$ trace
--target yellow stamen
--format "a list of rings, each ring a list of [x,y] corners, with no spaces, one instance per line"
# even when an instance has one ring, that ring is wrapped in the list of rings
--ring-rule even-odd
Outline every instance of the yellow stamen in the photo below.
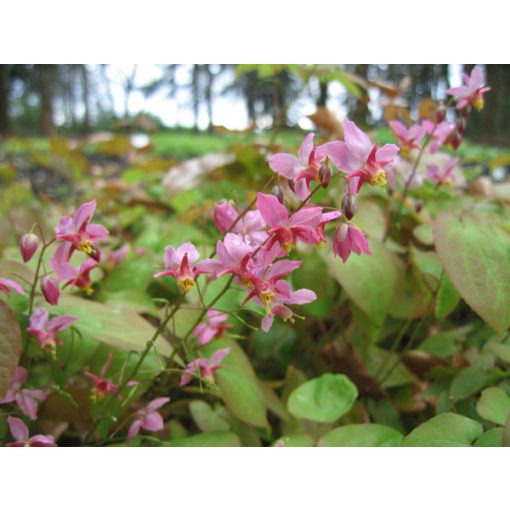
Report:
[[[93,293],[94,292],[90,284],[86,286],[81,289],[86,293],[86,295],[91,296]]]
[[[82,241],[78,246],[78,250],[90,255],[94,252],[94,249],[91,241],[89,240],[85,240],[87,241]]]
[[[289,253],[296,247],[296,243],[291,241],[292,242],[287,242],[283,243],[283,248]]]
[[[184,277],[177,280],[178,285],[183,291],[185,293],[189,292],[194,286],[195,284],[194,280],[188,277]]]
[[[274,292],[268,291],[264,291],[259,296],[264,306],[266,313],[270,313],[271,311],[271,305],[276,295]]]
[[[479,111],[483,110],[484,106],[484,101],[483,97],[479,97],[475,100],[474,105],[474,107]]]
[[[379,186],[383,187],[386,186],[387,182],[386,172],[384,170],[380,169],[381,170],[378,170],[376,174],[371,178],[370,183],[373,186]]]

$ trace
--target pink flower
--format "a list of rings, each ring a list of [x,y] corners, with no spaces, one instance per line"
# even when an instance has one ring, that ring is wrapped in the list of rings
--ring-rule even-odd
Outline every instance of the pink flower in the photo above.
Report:
[[[89,258],[77,268],[71,265],[67,260],[67,256],[64,250],[58,249],[56,250],[55,254],[50,261],[53,270],[61,281],[67,280],[64,286],[64,288],[70,285],[82,289],[86,294],[90,295],[94,292],[91,285],[90,272],[98,266],[97,262],[93,259]]]
[[[483,74],[481,69],[479,66],[475,66],[470,75],[464,74],[464,85],[458,87],[450,88],[447,92],[458,100],[457,109],[463,109],[470,104],[480,111],[484,106],[484,94],[492,89],[485,86]]]
[[[415,124],[408,128],[398,121],[390,121],[389,124],[393,132],[397,138],[402,149],[406,149],[408,151],[414,149],[419,149],[422,140],[427,132],[426,126],[422,124]]]
[[[170,398],[166,397],[157,398],[148,403],[146,407],[138,411],[135,416],[135,419],[131,425],[128,432],[128,438],[130,442],[139,433],[140,429],[146,430],[152,432],[158,431],[163,429],[164,423],[162,416],[156,411],[170,401]]]
[[[242,237],[243,241],[250,245],[257,246],[264,242],[268,235],[265,230],[266,224],[258,210],[249,211],[232,227],[237,220],[239,214],[230,202],[222,201],[215,207],[214,221],[216,228],[221,232],[232,232],[238,234]]]
[[[90,220],[94,214],[96,207],[96,201],[93,200],[82,205],[77,209],[72,218],[66,216],[61,219],[55,230],[57,240],[66,242],[67,246],[68,260],[74,250],[82,251],[94,259],[100,261],[100,253],[96,243],[105,239],[108,235],[108,230],[102,226],[97,224],[90,224]]]
[[[300,200],[304,200],[310,193],[310,185],[311,181],[320,181],[320,168],[327,156],[323,145],[314,147],[313,142],[314,134],[310,133],[305,138],[299,149],[297,158],[291,154],[285,153],[278,153],[273,155],[268,158],[268,164],[273,171],[285,177],[294,181],[296,195]]]
[[[106,395],[110,393],[116,393],[118,389],[118,385],[113,383],[111,379],[106,378],[106,373],[111,364],[113,356],[113,353],[110,353],[107,360],[101,369],[100,376],[94,374],[87,371],[83,372],[85,376],[89,378],[93,381],[94,385],[92,389],[91,396],[92,401],[96,401],[102,398]]]
[[[442,122],[436,125],[426,119],[423,123],[428,133],[432,138],[432,142],[430,148],[430,152],[433,154],[437,152],[442,146],[448,143],[450,136],[455,129],[455,125],[451,123],[446,122]]]
[[[455,177],[453,173],[453,170],[460,160],[461,159],[457,157],[449,159],[442,167],[437,166],[439,165],[431,164],[427,165],[427,173],[426,175],[428,179],[436,182],[438,187],[442,185],[449,186],[454,184]]]
[[[235,274],[240,281],[244,280],[246,276],[246,266],[250,259],[250,255],[255,248],[245,242],[239,234],[227,233],[223,241],[217,241],[217,259],[205,259],[197,264],[197,268],[205,273],[211,273],[213,279],[220,277],[226,274]]]
[[[23,295],[24,293],[23,288],[16,282],[10,279],[4,278],[0,278],[0,292],[4,293],[6,296],[10,294],[11,289],[18,293],[19,294]]]
[[[8,443],[4,446],[11,447],[56,447],[57,445],[52,435],[36,435],[32,437],[29,437],[29,430],[21,419],[8,416],[7,420],[11,434],[16,441]]]
[[[344,124],[344,142],[333,141],[325,144],[325,150],[330,158],[340,170],[346,172],[352,194],[358,194],[362,185],[366,183],[373,185],[385,186],[387,181],[385,167],[391,163],[396,156],[399,150],[395,144],[386,144],[381,148],[371,142],[370,138],[357,127],[354,122],[346,120]]]
[[[207,311],[205,320],[196,327],[193,333],[199,340],[199,344],[203,345],[209,343],[212,339],[221,337],[224,331],[232,326],[228,324],[224,324],[228,317],[228,313],[222,313],[213,309]]]
[[[344,224],[340,227],[338,227],[335,233],[333,248],[334,254],[340,256],[345,263],[352,252],[359,254],[364,253],[371,255],[367,240],[363,232],[359,228],[352,224]]]
[[[261,193],[257,193],[257,208],[268,225],[273,228],[268,232],[272,237],[268,244],[268,248],[271,248],[275,242],[278,242],[283,249],[288,252],[295,248],[297,241],[301,241],[308,244],[317,244],[321,239],[318,229],[322,219],[322,208],[311,206],[302,209],[289,216],[289,212],[279,201],[275,196]]]
[[[18,366],[15,371],[14,379],[4,398],[0,400],[0,404],[15,402],[23,413],[32,420],[37,420],[37,410],[39,401],[42,401],[46,399],[47,395],[45,391],[34,389],[23,389],[22,387],[27,378],[27,372],[23,367]]]
[[[61,330],[65,329],[72,325],[77,319],[76,317],[66,316],[57,316],[50,320],[49,317],[48,311],[43,308],[37,308],[30,317],[29,323],[28,332],[36,336],[39,346],[44,349],[54,353],[56,348],[56,344],[63,344],[60,340],[56,338],[56,333]]]
[[[44,297],[47,302],[52,305],[57,305],[60,297],[60,293],[58,283],[55,279],[48,275],[43,277],[41,281],[41,289]]]
[[[186,386],[198,373],[204,379],[210,382],[214,382],[214,374],[221,367],[220,362],[230,353],[230,348],[225,348],[217,351],[213,354],[210,360],[205,358],[198,358],[189,363],[186,367],[180,381],[180,386]]]
[[[127,257],[129,253],[130,248],[128,244],[124,244],[119,248],[108,253],[107,258],[107,265],[112,268],[122,263]]]
[[[39,240],[38,236],[32,233],[27,233],[22,236],[19,241],[19,246],[22,258],[25,263],[29,261],[37,250],[39,244]]]
[[[191,266],[200,256],[194,245],[190,242],[186,242],[176,249],[171,246],[166,246],[164,259],[165,265],[165,270],[154,275],[155,278],[166,276],[171,276],[175,278],[180,288],[186,293],[194,286],[196,276],[207,271],[198,267]]]

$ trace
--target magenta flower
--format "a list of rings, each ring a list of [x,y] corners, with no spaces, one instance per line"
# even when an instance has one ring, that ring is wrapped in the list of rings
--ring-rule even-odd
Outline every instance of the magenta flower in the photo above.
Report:
[[[100,253],[96,243],[105,239],[108,235],[108,230],[102,226],[97,224],[90,224],[90,220],[94,214],[96,207],[96,200],[91,201],[83,204],[77,209],[72,218],[66,216],[61,219],[55,230],[57,240],[65,242],[67,245],[68,260],[74,250],[82,251],[94,259],[100,261]]]
[[[399,142],[401,149],[406,149],[407,151],[420,148],[420,144],[427,132],[426,126],[422,124],[415,124],[408,128],[398,121],[390,121],[389,124],[392,130]]]
[[[450,186],[454,184],[455,178],[453,171],[455,167],[459,162],[461,158],[455,157],[457,158],[451,158],[441,167],[437,166],[439,165],[431,164],[427,165],[427,172],[426,177],[431,180],[437,183],[437,187],[442,185],[446,186]]]
[[[212,339],[221,337],[225,330],[233,326],[224,323],[228,318],[228,313],[222,313],[213,309],[207,311],[205,320],[198,325],[193,332],[193,335],[197,336],[199,340],[199,344],[203,345],[209,343]]]
[[[220,277],[226,274],[235,274],[237,278],[242,281],[246,278],[247,266],[250,260],[250,255],[253,251],[254,247],[245,242],[239,234],[227,233],[222,241],[217,242],[217,259],[205,259],[197,264],[197,268],[205,273],[210,273],[213,279]]]
[[[32,233],[27,233],[22,236],[19,241],[19,246],[22,258],[25,263],[29,261],[37,250],[39,244],[39,240],[38,236]]]
[[[98,266],[97,262],[93,259],[89,258],[77,268],[71,265],[67,260],[65,250],[60,250],[60,248],[56,250],[55,254],[50,261],[53,270],[61,281],[67,281],[64,286],[64,288],[70,285],[82,289],[86,294],[90,295],[93,293],[92,284],[90,277],[90,272]]]
[[[480,111],[484,106],[484,94],[492,89],[486,86],[481,68],[479,66],[475,66],[470,75],[464,74],[464,85],[457,87],[451,88],[446,92],[453,96],[458,100],[457,107],[459,110],[463,109],[467,106],[471,105]]]
[[[433,154],[437,152],[441,147],[449,142],[450,136],[455,129],[455,125],[444,121],[436,125],[426,119],[423,123],[428,133],[432,139],[432,142],[430,146],[430,152]]]
[[[124,244],[119,248],[108,253],[107,256],[107,265],[112,268],[122,263],[127,257],[130,249],[129,244]]]
[[[304,200],[310,193],[310,185],[311,181],[316,181],[320,182],[320,168],[327,156],[324,145],[318,146],[313,145],[314,134],[310,133],[305,138],[299,149],[297,158],[291,154],[285,153],[278,153],[273,155],[268,158],[268,164],[273,171],[285,177],[294,181],[295,191],[296,195],[300,200]]]
[[[0,278],[0,292],[1,292],[7,296],[8,294],[9,296],[10,291],[13,290],[19,294],[23,295],[24,291],[22,287],[16,282],[10,279],[4,278]]]
[[[3,399],[0,400],[0,404],[5,404],[13,402],[16,402],[21,412],[32,420],[37,420],[37,413],[38,403],[46,399],[47,395],[45,391],[34,389],[24,389],[23,386],[27,378],[27,372],[23,367],[18,366],[15,371],[14,379],[12,384],[5,395]]]
[[[166,276],[171,276],[175,278],[180,288],[186,293],[195,285],[195,277],[206,272],[203,268],[191,266],[200,256],[194,245],[190,242],[186,242],[176,249],[171,246],[166,246],[164,259],[165,265],[165,270],[154,275],[155,278]]]
[[[63,344],[56,336],[57,332],[67,328],[73,324],[77,319],[76,317],[68,316],[57,316],[50,320],[49,317],[48,311],[43,308],[37,308],[32,314],[29,321],[29,326],[27,329],[28,332],[36,336],[38,343],[41,348],[50,352],[54,353],[56,348],[56,344]]]
[[[346,120],[344,124],[344,142],[335,141],[325,144],[325,150],[330,158],[340,170],[347,172],[347,177],[352,194],[358,194],[362,185],[367,183],[373,186],[385,186],[387,182],[385,167],[391,163],[396,156],[399,150],[395,144],[387,144],[380,148],[371,142],[370,138],[358,128],[354,122]]]
[[[345,263],[352,252],[359,254],[364,253],[371,255],[367,240],[363,232],[359,228],[352,224],[344,224],[336,229],[335,234],[333,248],[334,254],[340,256]]]
[[[180,386],[186,386],[198,373],[204,379],[210,382],[214,382],[214,374],[221,367],[220,362],[230,353],[230,348],[225,348],[217,351],[212,355],[210,360],[205,358],[198,358],[188,363],[180,380]]]
[[[250,245],[257,246],[264,242],[268,236],[265,230],[266,224],[258,210],[249,211],[232,227],[239,216],[239,214],[230,202],[222,201],[215,207],[214,221],[216,228],[221,232],[232,232],[240,235],[243,241]]]
[[[99,377],[96,375],[87,371],[83,372],[85,376],[89,378],[93,381],[94,385],[91,392],[91,400],[96,401],[102,398],[106,395],[110,393],[115,394],[118,389],[118,385],[113,383],[111,379],[106,378],[106,373],[111,364],[113,356],[113,353],[110,352],[107,360],[101,369]]]
[[[6,447],[56,447],[57,445],[52,435],[36,435],[32,437],[29,437],[29,430],[21,419],[8,416],[7,420],[11,434],[15,440],[15,442],[6,443]]]
[[[289,216],[289,212],[279,201],[275,196],[261,193],[257,193],[257,208],[266,222],[271,228],[268,233],[272,236],[268,244],[268,248],[271,248],[275,242],[278,242],[283,249],[288,252],[295,248],[297,241],[301,241],[308,244],[316,244],[320,242],[321,238],[318,229],[322,219],[322,210],[320,207],[310,206],[302,209]]]
[[[135,416],[135,419],[131,425],[128,432],[128,438],[129,442],[139,433],[140,429],[146,430],[152,432],[158,431],[163,429],[164,423],[162,416],[156,411],[170,401],[170,398],[166,397],[160,397],[162,398],[157,398],[148,403],[146,407],[138,411]]]
[[[41,289],[44,297],[47,302],[52,305],[57,305],[60,297],[60,291],[58,286],[58,282],[53,278],[48,275],[43,277],[41,281]]]
[[[337,219],[342,216],[342,211],[331,211],[326,213],[322,213],[321,219],[318,227],[317,232],[322,242],[326,242],[325,229],[326,224]]]

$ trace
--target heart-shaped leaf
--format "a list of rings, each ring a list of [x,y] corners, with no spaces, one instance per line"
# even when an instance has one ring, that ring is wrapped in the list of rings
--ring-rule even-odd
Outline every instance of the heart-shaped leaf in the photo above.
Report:
[[[373,447],[396,446],[401,442],[403,436],[402,433],[390,427],[383,425],[370,423],[368,424],[355,424],[343,426],[332,430],[324,435],[319,441],[318,446],[327,447]]]
[[[500,425],[505,425],[508,416],[510,412],[510,397],[502,388],[496,387],[488,388],[483,391],[479,400],[478,400],[476,409],[478,413],[482,418]]]

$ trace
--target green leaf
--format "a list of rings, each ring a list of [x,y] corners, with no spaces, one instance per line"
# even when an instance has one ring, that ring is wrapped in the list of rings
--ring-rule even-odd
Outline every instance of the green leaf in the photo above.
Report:
[[[373,323],[379,326],[383,323],[393,295],[398,267],[398,258],[381,243],[371,240],[370,242],[371,256],[365,255],[358,256],[353,254],[345,264],[339,259],[330,254],[326,255],[325,259],[328,265],[330,273],[340,284],[352,300],[367,316]]]
[[[437,296],[435,311],[436,317],[440,319],[447,317],[457,306],[460,300],[460,296],[454,286],[447,274],[444,274],[442,278]]]
[[[483,433],[475,442],[473,446],[478,447],[499,447],[503,446],[503,428],[497,427]]]
[[[396,446],[401,442],[403,435],[398,431],[390,427],[384,425],[368,423],[370,424],[355,424],[343,426],[332,430],[323,436],[319,441],[318,446],[327,447],[331,446],[336,447],[373,447]]]
[[[217,431],[213,432],[208,432],[183,438],[176,439],[168,443],[164,443],[165,446],[178,447],[237,447],[241,446],[238,436],[231,432]]]
[[[251,425],[264,428],[269,426],[266,417],[266,408],[259,384],[250,362],[242,349],[236,342],[229,339],[223,339],[212,342],[202,349],[209,358],[216,350],[228,347],[231,353],[221,362],[222,367],[216,372],[215,379],[227,408],[232,415],[242,421]]]
[[[488,374],[481,368],[476,366],[470,366],[459,371],[452,381],[450,388],[450,395],[453,399],[456,402],[477,393],[489,384],[490,378]]]
[[[197,425],[203,432],[222,431],[230,431],[230,425],[222,415],[225,415],[225,409],[221,406],[217,407],[213,409],[209,404],[203,401],[198,400],[191,402],[189,406],[191,415]]]
[[[499,358],[505,362],[510,364],[510,346],[508,345],[495,342],[488,342],[486,346],[489,350]]]
[[[63,314],[78,317],[75,327],[94,338],[103,342],[122,349],[140,351],[144,349],[148,340],[152,338],[155,333],[155,328],[134,311],[121,305],[116,305],[99,303],[69,295],[65,295],[60,298],[59,303],[51,309],[54,314]],[[160,337],[156,342],[156,348],[162,355],[171,355],[172,349],[167,341]]]
[[[470,446],[473,442],[482,432],[482,425],[471,419],[461,415],[450,413],[443,413],[421,424],[402,440],[401,446],[412,447],[459,447]]]
[[[496,387],[488,388],[483,391],[480,398],[477,403],[476,409],[478,413],[482,418],[500,425],[505,425],[506,420],[510,412],[510,397],[502,388]]]
[[[448,357],[452,355],[456,352],[457,348],[456,344],[457,340],[456,336],[452,333],[448,331],[444,331],[426,338],[420,345],[418,349],[421,351],[441,357]]]
[[[356,387],[347,376],[339,374],[324,374],[321,376],[311,380],[303,384],[293,391],[290,396],[288,402],[288,409],[291,414],[298,418],[327,423],[334,422],[350,410],[359,393]]]
[[[3,398],[12,383],[16,367],[17,367],[21,353],[21,331],[17,320],[14,314],[7,304],[0,300],[0,398]]]
[[[279,440],[275,442],[273,446],[294,447],[310,447],[314,446],[314,442],[312,438],[305,434],[291,434],[286,436],[281,437]]]
[[[456,289],[469,306],[498,333],[505,331],[510,325],[510,287],[508,283],[510,279],[510,237],[499,228],[470,214],[459,218],[451,212],[443,212],[437,217],[434,227],[434,236],[437,251],[445,269]]]

